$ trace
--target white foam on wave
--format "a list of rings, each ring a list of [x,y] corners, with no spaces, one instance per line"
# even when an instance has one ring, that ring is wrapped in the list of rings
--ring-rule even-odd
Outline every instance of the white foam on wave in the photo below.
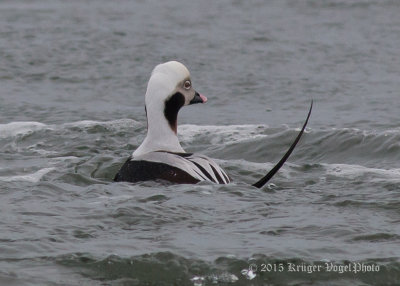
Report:
[[[23,135],[31,133],[37,131],[45,129],[52,130],[59,130],[65,128],[77,127],[80,128],[90,128],[98,125],[114,129],[121,128],[128,128],[140,124],[139,122],[131,119],[118,119],[120,120],[102,121],[98,121],[86,120],[74,122],[59,124],[50,125],[39,122],[29,121],[16,122],[12,122],[4,124],[0,124],[0,138],[14,137],[18,135]]]
[[[251,172],[255,174],[265,174],[271,170],[275,166],[276,162],[261,162],[263,163],[249,161],[242,159],[232,160],[212,159],[222,166],[228,167],[233,167],[236,169],[238,166],[242,170],[246,170]],[[283,167],[279,171],[279,176],[287,179],[291,179],[291,173],[293,168],[299,168],[300,166],[296,164],[290,162],[286,162]]]
[[[7,176],[0,176],[0,181],[6,182],[23,181],[34,183],[36,183],[40,181],[44,175],[54,170],[56,168],[50,167],[52,168],[44,168],[34,173],[30,174],[23,175]]]
[[[390,136],[394,135],[395,136],[400,134],[400,128],[382,129],[383,130],[375,129],[369,129],[349,128],[333,128],[335,127],[326,130],[331,130],[337,132],[345,132],[356,135],[361,135],[365,137],[370,136]]]
[[[135,197],[131,195],[120,195],[118,196],[101,196],[97,197],[97,200],[92,202],[89,202],[89,204],[100,204],[114,202],[118,203],[119,202],[125,202]]]
[[[391,169],[387,169],[371,168],[359,165],[339,164],[320,164],[325,167],[327,175],[337,176],[349,179],[354,179],[358,177],[362,177],[368,175],[371,177],[371,181],[376,180],[386,180],[388,179],[393,180],[400,181],[400,168]]]
[[[129,127],[140,124],[139,122],[132,119],[119,119],[117,120],[106,121],[102,121],[84,120],[75,122],[67,123],[62,124],[63,127],[72,127],[89,128],[100,125],[101,126],[109,127],[110,128],[125,127]]]
[[[74,156],[62,156],[54,158],[53,159],[52,157],[53,161],[57,162],[62,161],[60,162],[70,161],[74,161],[81,160],[81,158]]]
[[[4,124],[0,124],[0,138],[14,137],[14,136],[27,134],[31,132],[44,129],[48,127],[48,125],[38,122],[28,121],[26,122],[12,122]]]
[[[208,134],[212,136],[211,140],[211,144],[230,143],[266,137],[266,134],[259,134],[264,132],[269,126],[263,125],[220,125],[222,126],[214,125],[199,125],[185,124],[179,126],[179,136],[182,141],[190,141],[194,140],[198,136]]]
[[[241,125],[203,125],[183,124],[178,126],[181,140],[186,141],[192,141],[197,135],[206,134],[218,135],[212,139],[212,143],[226,140],[234,142],[269,136],[264,133],[270,127],[267,125],[253,125],[249,124]],[[53,130],[57,130],[74,127],[83,128],[91,128],[98,125],[103,127],[115,129],[122,128],[127,128],[135,126],[144,126],[144,123],[131,119],[120,119],[107,121],[85,120],[73,122],[69,122],[60,124],[45,124],[40,122],[30,121],[12,122],[4,124],[0,124],[0,138],[12,137],[18,135],[28,134],[35,131],[46,129]],[[324,131],[348,132],[355,134],[382,136],[400,135],[400,128],[395,128],[383,130],[363,130],[356,128],[330,128]],[[288,130],[301,131],[300,127],[291,128],[283,123],[282,126]],[[309,133],[313,129],[306,128],[304,133]]]

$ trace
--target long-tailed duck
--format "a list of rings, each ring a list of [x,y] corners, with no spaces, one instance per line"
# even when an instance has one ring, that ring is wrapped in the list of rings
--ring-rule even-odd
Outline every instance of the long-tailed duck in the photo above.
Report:
[[[207,102],[207,98],[193,89],[189,71],[184,65],[176,61],[171,61],[156,66],[153,71],[149,80],[145,97],[145,109],[147,117],[147,135],[142,143],[133,153],[124,164],[116,175],[113,181],[120,181],[135,182],[153,180],[163,180],[175,183],[186,183],[193,184],[202,181],[208,181],[220,184],[227,184],[231,182],[231,178],[227,174],[220,166],[207,156],[199,154],[186,153],[181,146],[177,136],[177,116],[181,107],[192,104]],[[275,167],[266,175],[252,186],[260,188],[276,173],[290,155],[304,131],[311,113],[312,103],[309,112],[301,131],[285,155]]]

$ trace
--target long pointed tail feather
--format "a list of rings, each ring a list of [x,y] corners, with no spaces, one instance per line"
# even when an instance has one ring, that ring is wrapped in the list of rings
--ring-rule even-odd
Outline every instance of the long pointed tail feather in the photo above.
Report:
[[[311,114],[312,109],[313,105],[313,100],[312,100],[306,120],[301,130],[295,140],[282,158],[267,174],[258,181],[251,186],[253,186],[259,188],[260,188],[266,184],[277,172],[283,165],[289,157],[293,151],[300,139],[306,127]]]

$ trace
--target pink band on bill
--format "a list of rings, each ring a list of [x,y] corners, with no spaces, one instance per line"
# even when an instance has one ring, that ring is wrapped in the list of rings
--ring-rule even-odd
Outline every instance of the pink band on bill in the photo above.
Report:
[[[203,103],[206,103],[208,99],[206,98],[208,97],[203,96],[205,95],[199,94],[200,98],[202,99]]]

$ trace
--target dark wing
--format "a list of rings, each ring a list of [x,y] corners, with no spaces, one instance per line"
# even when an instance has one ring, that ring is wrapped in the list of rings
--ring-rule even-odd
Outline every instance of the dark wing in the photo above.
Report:
[[[147,181],[162,180],[168,181],[173,183],[190,184],[194,184],[199,182],[199,180],[193,177],[184,171],[178,168],[169,165],[164,163],[154,162],[142,160],[132,160],[130,157],[124,164],[116,175],[114,181],[118,182],[122,181],[131,182]]]
[[[277,172],[280,169],[291,154],[299,141],[304,131],[310,117],[313,105],[313,101],[312,99],[310,108],[305,122],[300,132],[286,153],[282,158],[265,176],[255,183],[252,185],[258,188],[260,188],[266,184]]]

